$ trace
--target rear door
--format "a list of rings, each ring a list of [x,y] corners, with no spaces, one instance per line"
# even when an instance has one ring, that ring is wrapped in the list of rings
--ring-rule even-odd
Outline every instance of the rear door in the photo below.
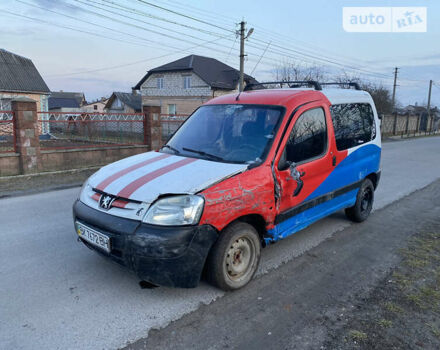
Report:
[[[280,197],[275,229],[275,239],[280,239],[306,226],[315,219],[314,214],[306,211],[317,204],[308,200],[310,196],[329,175],[336,165],[334,136],[332,124],[328,106],[322,103],[315,102],[306,105],[297,111],[286,133],[274,162],[274,169],[280,189]],[[285,163],[284,159],[288,162],[296,163],[296,169],[300,178],[296,180],[291,168],[286,168],[281,165]]]

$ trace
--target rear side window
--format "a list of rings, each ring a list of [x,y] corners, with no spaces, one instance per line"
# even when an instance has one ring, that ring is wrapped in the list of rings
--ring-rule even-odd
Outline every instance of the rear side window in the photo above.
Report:
[[[321,155],[325,152],[327,144],[327,130],[324,111],[321,107],[304,112],[297,120],[287,142],[285,150],[286,154],[286,160],[298,163],[314,158]]]
[[[354,104],[342,104],[332,105],[330,108],[335,134],[337,149],[340,151],[348,149],[370,141],[374,139],[376,135],[376,131],[373,111],[371,105],[367,103],[356,103]]]

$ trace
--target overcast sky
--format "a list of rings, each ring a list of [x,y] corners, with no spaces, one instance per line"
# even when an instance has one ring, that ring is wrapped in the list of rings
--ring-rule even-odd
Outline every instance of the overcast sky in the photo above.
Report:
[[[433,104],[440,105],[440,1],[364,1],[284,0],[270,1],[250,0],[232,1],[191,0],[1,0],[0,5],[0,47],[32,59],[51,90],[84,91],[88,100],[110,95],[112,91],[129,91],[150,69],[190,54],[197,54],[216,58],[238,69],[238,43],[234,34],[236,23],[243,19],[255,30],[246,44],[247,58],[244,70],[261,81],[272,79],[274,67],[285,61],[294,61],[302,65],[319,66],[328,74],[341,74],[342,71],[392,87],[393,67],[400,67],[397,98],[403,104],[426,103],[429,79],[436,81],[432,94]],[[427,6],[427,33],[346,33],[342,26],[342,6]],[[169,10],[155,8],[149,4],[155,4]]]

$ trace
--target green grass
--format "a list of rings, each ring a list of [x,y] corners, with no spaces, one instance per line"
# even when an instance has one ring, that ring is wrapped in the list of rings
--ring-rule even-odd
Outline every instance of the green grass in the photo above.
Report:
[[[378,325],[383,328],[388,328],[392,327],[393,324],[392,321],[384,319],[382,319],[378,321]]]
[[[396,304],[392,303],[393,302],[389,302],[385,304],[385,308],[390,312],[395,313],[403,313],[404,311],[404,309]]]
[[[366,333],[356,330],[350,330],[349,335],[350,339],[357,342],[361,342],[367,340],[368,337]]]

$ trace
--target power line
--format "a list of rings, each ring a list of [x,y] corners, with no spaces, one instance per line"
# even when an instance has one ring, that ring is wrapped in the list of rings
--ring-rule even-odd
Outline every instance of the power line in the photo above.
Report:
[[[235,39],[231,47],[227,57],[226,62],[228,62],[230,55],[236,43],[238,36],[235,36]]]
[[[263,57],[270,45],[270,41],[260,57],[258,61],[251,72],[250,75],[252,75],[255,70]]]
[[[122,11],[142,16],[161,21],[193,30],[207,34],[212,35],[218,36],[222,36],[222,34],[215,33],[211,31],[196,27],[179,22],[171,20],[170,19],[158,16],[133,8],[121,5],[110,0],[100,0],[106,3],[101,6],[106,6],[112,8],[122,10]],[[110,6],[110,4],[114,6]]]
[[[83,20],[76,17],[72,16],[40,6],[28,3],[22,0],[14,0],[25,5],[37,8],[69,18],[73,19],[77,21],[81,22],[108,30],[121,34],[136,38],[137,39],[155,44],[157,44],[161,46],[167,46],[171,48],[175,49],[177,48],[169,45],[164,45],[163,43],[157,42],[137,36],[133,34],[117,30],[114,29],[109,27],[94,23]],[[43,20],[40,21],[44,22]]]
[[[136,45],[140,45],[145,46],[147,45],[142,45],[141,43],[124,40],[100,34],[94,32],[90,32],[85,30],[73,27],[67,26],[52,22],[46,21],[41,19],[23,15],[18,14],[2,9],[2,12],[16,17],[23,18],[37,22],[57,27],[58,28],[62,28],[91,35],[116,41]],[[151,47],[150,45],[147,47]]]
[[[223,37],[224,38],[219,38],[202,43],[202,44],[184,49],[177,52],[174,52],[155,57],[128,63],[113,66],[84,71],[65,74],[52,75],[46,76],[49,77],[68,76],[96,72],[115,69],[121,68],[151,61],[161,58],[174,55],[178,53],[188,51],[200,46],[204,44],[213,43],[219,40],[221,40],[225,38]]]
[[[377,77],[390,78],[384,74],[370,71],[356,67],[350,66],[345,65],[322,56],[321,57],[310,54],[304,53],[298,50],[290,49],[280,45],[272,44],[272,46],[277,47],[281,49],[293,52],[300,56],[305,56],[312,59],[323,62],[349,69],[358,71],[372,75],[376,75]],[[188,15],[179,12],[160,6],[153,4],[144,0],[136,0],[142,3],[183,17],[205,24],[225,30],[224,28]],[[280,53],[275,51],[271,50],[269,52],[278,54]],[[267,45],[267,42],[261,41],[263,43]],[[299,59],[296,56],[295,59]]]
[[[130,23],[116,19],[117,18],[107,16],[90,10],[85,10],[94,15],[112,20],[125,25],[129,26],[146,31],[159,35],[181,42],[182,41],[192,44],[196,44],[194,42],[170,35],[166,34],[153,30],[149,29]],[[73,0],[84,5],[96,8],[103,11],[109,12],[116,15],[142,22],[142,23],[155,26],[155,25],[149,23],[135,18],[124,15],[119,14],[107,9],[84,2],[80,0]],[[198,40],[201,39],[190,35],[184,35],[186,36],[190,36]],[[168,30],[168,29],[158,26],[162,29]],[[175,34],[179,32],[173,31]],[[89,2],[95,2],[90,0],[89,0]]]
[[[226,31],[230,31],[232,30],[228,30],[223,27],[204,21],[188,15],[180,13],[176,11],[169,9],[163,7],[149,2],[144,0],[137,0],[137,1],[149,6],[163,10],[192,20],[196,21],[200,23],[221,29]]]

